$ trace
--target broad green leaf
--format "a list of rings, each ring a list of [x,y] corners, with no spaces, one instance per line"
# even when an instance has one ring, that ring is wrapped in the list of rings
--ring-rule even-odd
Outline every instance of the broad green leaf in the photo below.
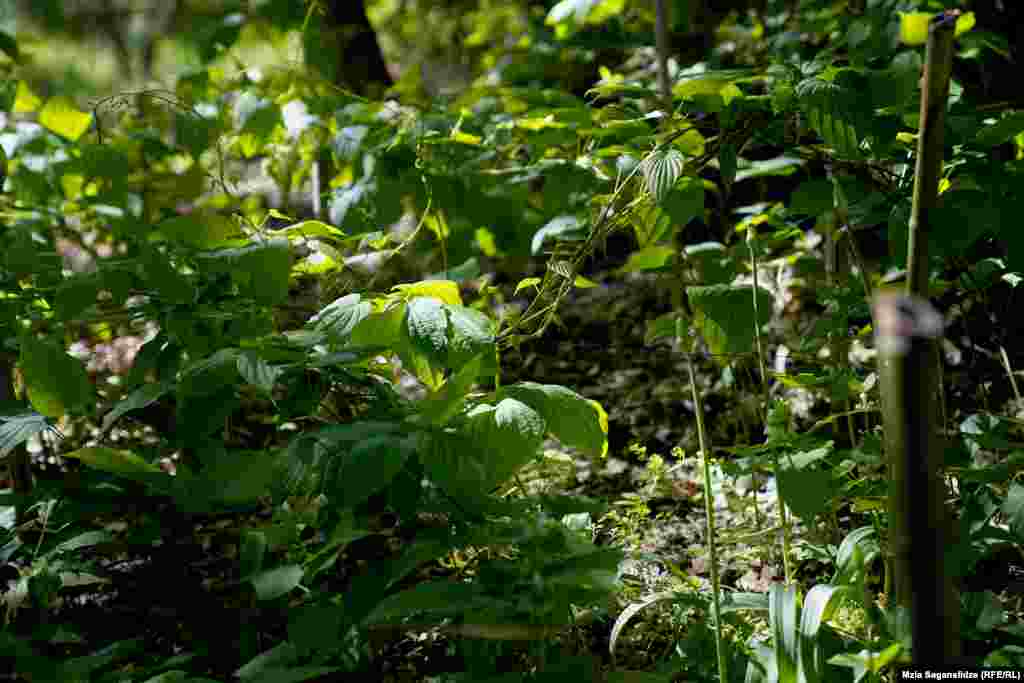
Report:
[[[824,663],[822,659],[819,634],[822,624],[826,622],[834,611],[839,600],[849,593],[849,588],[819,584],[812,587],[805,597],[800,619],[800,638],[799,667],[801,680],[815,681],[824,679]]]
[[[405,318],[407,304],[403,303],[380,312],[372,313],[357,323],[351,332],[351,340],[353,345],[362,347],[381,346],[392,348],[398,348],[402,339],[403,322]]]
[[[832,210],[833,204],[834,189],[832,183],[824,179],[811,179],[803,182],[795,189],[791,197],[789,209],[791,213],[817,216]]]
[[[7,55],[13,62],[17,63],[21,61],[20,51],[16,40],[7,31],[0,31],[0,51]]]
[[[646,157],[642,163],[642,171],[647,189],[658,203],[661,203],[675,186],[681,175],[685,164],[685,159],[682,153],[676,149],[672,148],[665,150],[656,150]]]
[[[493,321],[483,313],[463,306],[445,305],[444,309],[447,314],[449,327],[448,367],[453,370],[460,368],[471,359],[482,354],[489,354],[493,358],[495,337],[495,326]],[[483,372],[489,372],[494,364],[489,357],[482,360],[479,370]]]
[[[187,216],[176,216],[163,221],[156,226],[157,230],[175,242],[199,248],[206,248],[222,244],[237,231],[230,219],[212,212],[200,212]]]
[[[307,326],[319,331],[325,332],[331,339],[337,343],[346,341],[360,323],[371,315],[373,305],[367,301],[362,301],[361,294],[353,293],[340,298],[329,304],[307,322]]]
[[[676,319],[680,314],[674,311],[658,316],[655,320],[647,320],[644,341],[644,345],[652,345],[659,341],[674,341],[676,336]]]
[[[250,579],[259,600],[272,600],[288,594],[301,582],[304,572],[300,565],[287,565],[260,572]]]
[[[380,623],[414,615],[426,613],[437,619],[447,615],[461,614],[478,607],[490,604],[492,599],[480,595],[478,588],[471,584],[446,581],[435,581],[419,584],[412,588],[392,595],[380,602],[367,618],[368,623]]]
[[[798,669],[799,647],[798,615],[800,609],[798,588],[774,584],[769,593],[769,615],[775,664],[778,672],[778,681],[796,682]]]
[[[499,398],[508,396],[519,400],[538,412],[545,422],[547,429],[564,444],[578,449],[592,456],[604,457],[607,452],[607,415],[599,403],[586,399],[577,393],[563,386],[525,382],[503,387],[498,393]]]
[[[673,224],[680,229],[684,228],[693,218],[703,218],[705,192],[703,183],[700,178],[687,177],[680,180],[660,203],[660,206],[670,218]]]
[[[272,305],[285,301],[288,296],[290,269],[292,257],[290,246],[286,239],[273,239],[268,241],[242,248],[237,264],[237,269],[232,273],[241,279],[240,287],[260,303]],[[248,274],[248,278],[241,277],[242,273]]]
[[[58,314],[65,320],[71,320],[80,315],[96,303],[96,299],[100,289],[100,282],[96,276],[88,274],[79,274],[67,279],[58,286],[55,302],[55,308]]]
[[[277,234],[290,237],[295,235],[305,237],[333,237],[340,238],[345,237],[345,233],[341,230],[325,223],[315,220],[307,220],[273,231]]]
[[[21,352],[19,361],[30,401],[35,409],[47,417],[58,418],[69,412],[82,412],[95,404],[95,390],[81,361],[70,356],[63,349],[48,341],[26,338],[21,341]]]
[[[239,563],[240,575],[244,581],[262,570],[267,548],[267,537],[262,531],[252,530],[247,530],[242,533],[241,542],[239,548]]]
[[[393,291],[398,291],[407,298],[420,297],[432,297],[438,299],[444,303],[461,306],[462,302],[458,283],[450,280],[442,280],[426,280],[414,283],[394,285]]]
[[[255,352],[250,350],[240,353],[237,358],[237,369],[242,378],[247,382],[259,388],[268,394],[272,392],[277,379],[282,372],[281,368],[272,366]]]
[[[662,268],[668,265],[676,252],[674,248],[667,246],[650,246],[632,253],[626,263],[620,269],[620,273],[633,272],[647,270],[654,270]]]
[[[688,287],[687,294],[695,315],[695,323],[714,354],[747,353],[753,345],[755,336],[754,325],[765,325],[771,318],[773,302],[770,292],[760,287],[758,291],[758,310],[760,319],[755,322],[753,303],[754,287],[746,285],[721,285]]]
[[[684,248],[685,264],[687,268],[692,269],[697,282],[704,284],[726,284],[732,281],[737,271],[737,265],[724,246],[717,242],[705,242],[689,245]]]
[[[31,89],[25,81],[19,81],[13,108],[13,113],[30,113],[35,111],[41,106],[42,101]]]
[[[0,416],[0,460],[35,434],[46,430],[48,426],[45,416],[37,413],[30,413],[18,415]]]
[[[851,69],[844,69],[837,73],[831,81],[817,77],[807,79],[797,84],[796,93],[801,107],[807,115],[810,126],[820,134],[839,156],[849,158],[859,158],[862,154],[860,143],[869,137],[871,123],[873,119],[873,104],[870,98],[870,87],[863,75]]]
[[[986,147],[995,146],[1011,140],[1016,136],[1024,131],[1024,111],[1018,111],[1007,114],[993,124],[982,127],[976,134],[975,138],[978,143]]]
[[[115,474],[125,475],[153,473],[161,473],[159,466],[146,461],[131,451],[114,449],[103,447],[87,447],[61,455],[65,458],[76,459],[91,467]]]
[[[930,24],[935,14],[926,12],[900,12],[900,41],[907,45],[924,45],[927,41]],[[957,17],[954,35],[958,36],[969,31],[974,27],[976,20],[974,12],[967,12]]]
[[[59,543],[55,549],[58,552],[70,552],[82,548],[91,547],[114,540],[113,534],[106,530],[95,530],[79,534],[66,541]]]
[[[448,338],[447,333],[448,321],[442,302],[434,298],[416,297],[409,302],[406,309],[405,330],[412,347],[434,364],[441,366],[447,362],[448,350]]]
[[[514,399],[506,398],[496,406],[481,404],[472,409],[461,423],[432,434],[427,441],[423,461],[430,478],[454,497],[468,503],[485,498],[493,488],[505,481],[527,462],[535,456],[543,437],[545,426],[543,418],[530,407]]]
[[[550,239],[556,241],[578,241],[584,238],[585,225],[577,216],[565,215],[552,219],[535,233],[531,242],[531,254],[536,255],[540,254],[545,242]]]
[[[725,143],[720,147],[718,160],[721,177],[721,182],[726,189],[731,188],[734,181],[738,180],[737,173],[739,157],[735,144],[729,143]]]
[[[49,130],[72,141],[76,141],[90,126],[92,119],[92,114],[79,110],[69,98],[61,96],[56,96],[49,99],[39,114],[39,123]]]
[[[173,383],[168,381],[158,383],[144,384],[118,402],[103,418],[102,427],[104,432],[110,429],[113,423],[122,416],[130,411],[142,409],[156,402],[159,398],[172,391]]]
[[[442,426],[459,413],[465,403],[467,395],[480,373],[481,364],[479,355],[463,365],[460,370],[447,380],[440,390],[420,402],[421,413],[426,421],[436,426]]]
[[[332,497],[336,494],[339,504],[349,509],[356,507],[374,494],[387,486],[404,466],[406,461],[416,451],[417,441],[416,436],[378,435],[369,438],[357,444],[348,451],[338,455],[337,472]]]
[[[833,496],[833,492],[831,484],[832,474],[828,471],[791,468],[777,468],[776,475],[778,482],[780,495],[788,507],[798,516],[808,523],[825,510]]]
[[[174,494],[178,502],[186,512],[208,512],[220,505],[241,505],[254,503],[269,492],[279,476],[279,466],[272,454],[255,451],[230,451],[222,450],[210,458],[212,462],[206,463],[201,476],[183,476],[180,470],[174,480],[175,487]]]

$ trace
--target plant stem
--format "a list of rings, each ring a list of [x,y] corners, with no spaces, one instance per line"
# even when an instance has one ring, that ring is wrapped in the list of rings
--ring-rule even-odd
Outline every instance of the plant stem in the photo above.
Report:
[[[722,629],[717,549],[715,541],[714,496],[712,488],[710,465],[710,446],[703,420],[703,407],[694,369],[693,353],[688,355],[688,370],[697,421],[698,441],[701,450],[703,469],[705,509],[707,524],[707,542],[709,557],[712,588],[712,604],[715,627],[715,638],[719,680],[724,683],[728,680],[727,666],[725,656]],[[676,342],[678,348],[684,338],[682,317],[676,317]]]

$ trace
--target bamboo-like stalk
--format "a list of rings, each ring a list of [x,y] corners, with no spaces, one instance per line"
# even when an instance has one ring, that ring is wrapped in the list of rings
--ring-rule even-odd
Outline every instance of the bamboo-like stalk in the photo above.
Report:
[[[937,375],[934,371],[934,346],[942,330],[942,316],[924,299],[889,292],[876,297],[874,308],[879,354],[886,450],[891,468],[889,507],[890,521],[890,551],[893,557],[893,603],[910,609],[912,637],[912,659],[914,666],[945,664],[959,655],[958,623],[960,607],[951,583],[945,574],[945,528],[944,487],[940,478],[941,453],[935,428]]]
[[[930,230],[929,215],[937,203],[938,185],[942,170],[944,133],[944,121],[949,89],[955,25],[958,12],[949,12],[937,16],[930,25],[924,69],[913,199],[909,227],[907,293],[927,298],[929,270],[928,238]]]
[[[934,401],[941,388],[941,365],[936,361],[943,318],[928,305],[930,212],[936,206],[943,159],[944,123],[958,10],[936,15],[929,27],[922,86],[917,157],[908,240],[907,297],[884,295],[875,298],[875,322],[879,342],[886,448],[892,470],[889,513],[892,531],[893,577],[895,603],[910,608],[912,629],[912,659],[915,665],[946,663],[959,656],[959,600],[944,570],[944,532],[948,525],[943,501],[944,488],[940,479],[941,449],[937,437],[938,408]]]
[[[657,72],[660,98],[666,121],[670,120],[672,112],[672,96],[671,85],[668,70],[669,38],[669,9],[667,0],[655,0],[656,18],[656,34]]]

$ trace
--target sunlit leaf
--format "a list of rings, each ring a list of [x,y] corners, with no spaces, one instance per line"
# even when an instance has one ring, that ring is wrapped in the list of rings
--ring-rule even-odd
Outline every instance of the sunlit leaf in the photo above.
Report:
[[[72,141],[77,140],[90,126],[93,117],[90,113],[79,110],[69,98],[61,96],[57,96],[48,100],[44,107],[39,113],[39,123],[51,131]]]

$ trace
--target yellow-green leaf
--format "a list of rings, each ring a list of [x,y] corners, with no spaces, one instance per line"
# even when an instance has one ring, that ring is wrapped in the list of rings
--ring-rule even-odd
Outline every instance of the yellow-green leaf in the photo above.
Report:
[[[480,227],[475,232],[475,239],[477,247],[488,257],[494,257],[497,253],[497,247],[492,233],[486,228]]]
[[[43,102],[29,87],[24,81],[19,81],[13,108],[13,113],[29,113],[37,110]]]
[[[912,13],[901,13],[900,20],[900,39],[904,44],[911,45],[921,45],[926,43],[928,35],[928,26],[934,14],[932,13],[910,12]]]
[[[450,280],[426,280],[415,283],[397,285],[392,289],[401,293],[406,298],[421,297],[432,297],[438,299],[447,304],[462,305],[458,284]]]
[[[518,294],[520,290],[530,287],[535,287],[541,283],[541,278],[532,277],[521,280],[517,285],[515,289],[514,294]]]
[[[597,283],[582,276],[577,275],[574,281],[574,285],[578,288],[590,288],[599,287],[598,283]]]
[[[68,97],[57,96],[49,99],[39,114],[39,122],[47,129],[72,141],[77,140],[89,128],[92,118],[91,113],[80,111]]]

